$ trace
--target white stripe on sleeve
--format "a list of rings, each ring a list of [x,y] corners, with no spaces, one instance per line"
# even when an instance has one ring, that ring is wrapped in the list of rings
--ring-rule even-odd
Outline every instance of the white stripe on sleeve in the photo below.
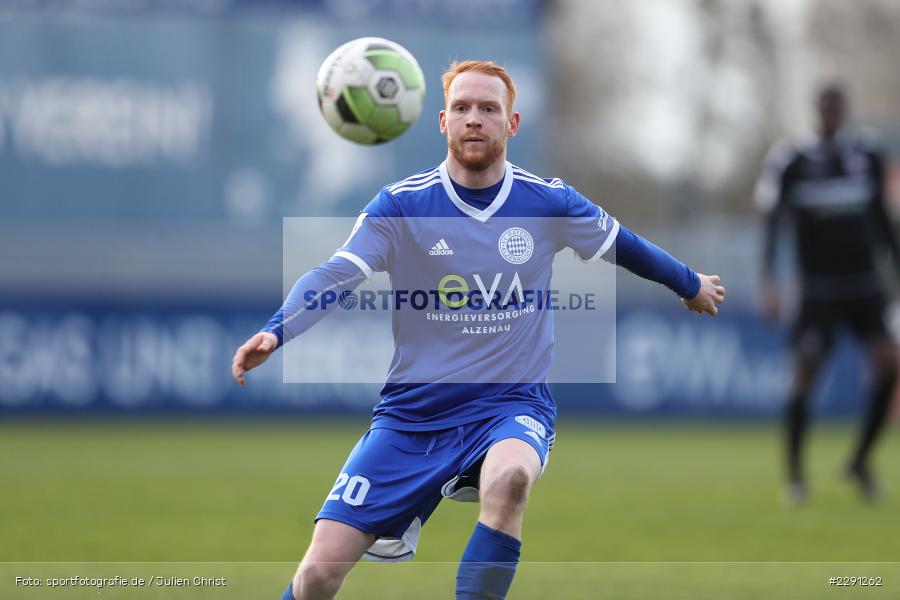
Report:
[[[361,258],[350,252],[342,250],[335,252],[334,256],[341,257],[355,264],[366,276],[366,278],[371,278],[374,273],[373,269]]]
[[[581,259],[583,262],[590,263],[599,259],[607,252],[614,242],[618,234],[620,226],[617,220],[613,219],[613,225],[612,230],[594,256],[588,259]]]

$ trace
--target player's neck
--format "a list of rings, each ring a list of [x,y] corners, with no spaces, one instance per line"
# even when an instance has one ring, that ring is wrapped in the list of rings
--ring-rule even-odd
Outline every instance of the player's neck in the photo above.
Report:
[[[504,152],[497,160],[484,170],[474,171],[466,168],[456,160],[452,153],[448,152],[446,163],[448,173],[451,179],[458,184],[471,189],[481,189],[489,187],[499,182],[504,177],[506,166],[506,153]]]

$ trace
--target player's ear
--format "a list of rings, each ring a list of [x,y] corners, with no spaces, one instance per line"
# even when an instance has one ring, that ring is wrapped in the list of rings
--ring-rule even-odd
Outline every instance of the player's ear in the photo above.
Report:
[[[519,112],[513,112],[509,119],[508,126],[508,137],[514,137],[517,133],[519,128],[520,122],[521,117]]]
[[[445,135],[447,134],[446,115],[446,111],[442,109],[439,112],[439,124],[440,132]]]

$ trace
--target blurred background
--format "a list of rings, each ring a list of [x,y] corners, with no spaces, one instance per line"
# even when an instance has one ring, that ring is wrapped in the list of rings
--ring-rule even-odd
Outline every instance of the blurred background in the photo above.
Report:
[[[880,131],[890,159],[890,206],[900,204],[900,4],[892,0],[615,0],[601,2],[521,0],[259,0],[8,0],[0,2],[0,431],[4,470],[27,480],[37,467],[27,459],[57,450],[90,464],[128,448],[146,458],[136,441],[162,435],[159,450],[172,468],[192,456],[218,427],[204,417],[232,416],[221,430],[249,453],[223,451],[222,474],[251,455],[266,463],[255,440],[282,436],[281,466],[302,474],[305,463],[297,434],[311,415],[350,418],[329,424],[338,440],[304,504],[278,507],[294,531],[279,532],[266,508],[258,516],[273,535],[267,546],[225,541],[208,531],[204,543],[179,550],[128,539],[126,556],[142,559],[284,559],[299,558],[311,517],[377,400],[377,386],[282,385],[279,361],[272,360],[238,387],[228,376],[232,351],[270,317],[282,301],[282,218],[300,216],[354,216],[383,185],[439,163],[447,150],[436,121],[443,104],[439,75],[452,59],[490,58],[507,66],[518,85],[522,130],[509,149],[512,162],[543,176],[560,176],[625,223],[702,272],[721,274],[729,300],[716,320],[689,315],[669,291],[621,272],[618,279],[617,384],[556,386],[563,457],[567,423],[578,421],[580,460],[604,461],[591,439],[613,439],[647,449],[647,463],[612,468],[604,482],[643,472],[667,452],[666,438],[700,457],[729,451],[723,428],[749,428],[744,473],[758,473],[756,515],[774,510],[779,468],[776,428],[789,376],[786,324],[762,321],[756,307],[761,227],[752,192],[766,149],[781,136],[799,140],[815,128],[814,95],[823,82],[840,81],[849,92],[851,121]],[[398,140],[375,148],[353,145],[328,130],[317,109],[313,80],[319,64],[338,44],[366,34],[394,39],[418,57],[429,86],[422,118]],[[43,547],[27,533],[57,507],[51,484],[24,494],[5,514],[32,515],[33,521],[4,516],[6,560],[111,560],[116,552],[76,528]],[[856,422],[867,377],[857,347],[844,342],[821,381],[815,413],[836,424]],[[666,527],[712,525],[699,513],[649,528],[623,529],[624,560],[691,560],[715,554],[717,533],[682,555]],[[817,466],[832,479],[851,434],[837,426],[819,439],[834,462]],[[895,542],[872,553],[864,535],[878,532],[884,514],[859,527],[856,560],[899,549]],[[822,559],[822,535],[774,560]],[[742,545],[737,538],[727,560],[765,560],[767,544]],[[896,472],[897,433],[890,431],[881,461]],[[706,482],[740,482],[727,460]],[[573,560],[579,555],[551,545],[537,558]],[[293,426],[266,430],[265,416],[297,417]],[[109,423],[140,429],[110,437],[110,446],[95,445],[111,431]],[[791,256],[784,252],[781,271],[789,293],[792,289]],[[141,494],[131,490],[116,532],[128,531],[127,505]],[[665,494],[665,483],[641,479],[649,494]],[[623,557],[591,545],[589,560]],[[671,466],[692,474],[698,465],[686,459]],[[54,462],[48,459],[39,472],[54,480]],[[690,447],[696,439],[719,440],[722,445]],[[239,425],[251,419],[258,439]]]

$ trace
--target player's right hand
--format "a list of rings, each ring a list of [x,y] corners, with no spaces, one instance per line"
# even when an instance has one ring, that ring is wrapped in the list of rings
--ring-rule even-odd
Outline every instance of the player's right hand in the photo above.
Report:
[[[725,293],[725,288],[720,285],[720,277],[717,275],[706,275],[698,273],[701,284],[699,291],[692,299],[683,299],[683,303],[688,310],[701,314],[706,313],[714,316],[718,313],[717,305],[724,301]]]
[[[234,356],[232,364],[232,375],[237,382],[242,385],[245,383],[244,374],[265,362],[272,353],[277,347],[278,339],[273,333],[265,332],[259,332],[250,338],[242,345],[237,350]]]

